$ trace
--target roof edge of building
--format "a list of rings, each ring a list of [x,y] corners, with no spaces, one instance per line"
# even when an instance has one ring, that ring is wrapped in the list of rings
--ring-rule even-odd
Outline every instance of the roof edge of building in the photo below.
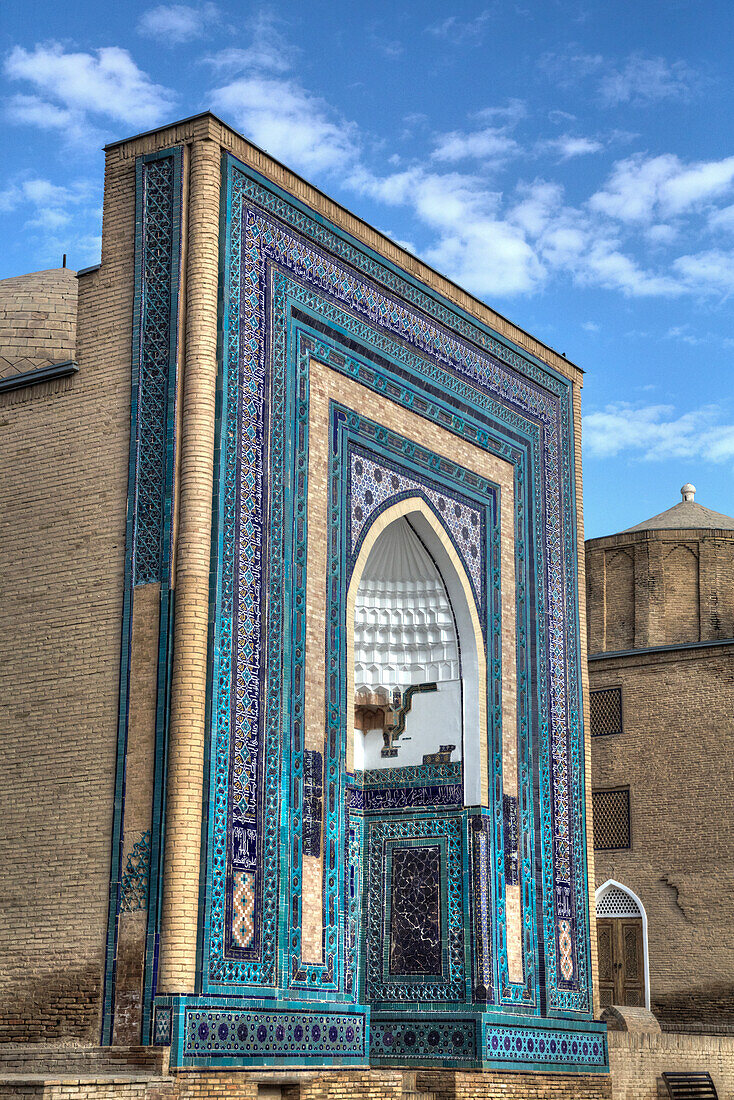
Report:
[[[514,343],[521,352],[537,358],[542,365],[556,371],[571,381],[581,383],[585,371],[570,359],[502,314],[387,236],[275,157],[255,144],[213,112],[208,110],[105,145],[103,150],[108,153],[150,140],[185,127],[200,124],[217,126],[243,144],[245,155],[249,150],[253,155],[243,158],[259,172],[271,164],[277,169],[276,175],[282,176],[281,185],[299,200],[316,209],[324,205],[332,211],[341,213],[342,217],[327,214],[334,223],[357,238],[362,244],[373,248],[390,262],[395,262],[411,276],[426,284],[451,302],[457,308],[470,314],[502,337]],[[311,196],[318,196],[320,203],[309,201]],[[374,246],[383,241],[387,249]],[[396,252],[393,260],[385,252]],[[369,240],[370,235],[377,239],[373,244]],[[344,221],[353,223],[348,228]]]
[[[703,537],[712,538],[734,539],[734,528],[690,527],[670,528],[662,527],[645,529],[631,529],[608,535],[586,539],[584,545],[587,550],[623,545],[631,545],[646,541],[669,541],[672,537],[677,541],[684,541]]]

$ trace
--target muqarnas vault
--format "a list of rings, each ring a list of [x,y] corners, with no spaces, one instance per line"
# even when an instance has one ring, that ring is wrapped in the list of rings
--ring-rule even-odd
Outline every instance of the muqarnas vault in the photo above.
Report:
[[[120,962],[131,893],[145,910],[141,1022],[143,1041],[170,1044],[174,1066],[419,1065],[607,1071],[604,1028],[593,1022],[579,620],[576,468],[579,372],[325,199],[207,115],[187,143],[171,131],[124,146],[135,159],[136,217],[132,428],[116,846],[112,877],[105,1016],[106,1042],[113,1040],[126,980]],[[125,768],[130,693],[135,691],[135,604],[152,585],[159,616],[153,799],[149,826],[134,849],[123,809],[134,771]],[[207,682],[199,725],[188,704],[198,637]],[[191,502],[197,468],[213,501],[193,522]],[[194,567],[195,536],[207,541]]]

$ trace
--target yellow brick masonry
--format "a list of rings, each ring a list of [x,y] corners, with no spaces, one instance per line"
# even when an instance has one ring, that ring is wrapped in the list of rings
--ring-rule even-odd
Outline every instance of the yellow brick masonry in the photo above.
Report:
[[[195,987],[207,669],[207,636],[217,361],[218,228],[220,172],[219,144],[205,139],[194,144],[191,151],[187,220],[188,230],[186,332],[181,443],[178,494],[178,532],[176,552],[176,613],[170,720],[166,831],[159,987],[161,992],[192,992]]]
[[[592,770],[589,689],[589,677],[587,653],[586,560],[584,537],[583,502],[581,387],[581,378],[577,377],[573,384],[574,452],[576,507],[578,579],[579,623],[579,654],[581,673],[584,737],[584,767],[588,881],[591,896],[590,911],[590,950],[593,990],[594,1017],[598,1017],[600,1010],[598,978],[597,936],[595,907],[593,903],[595,876],[593,833]]]
[[[17,390],[20,400],[0,406],[0,839],[0,1041],[98,1040],[110,869],[120,654],[130,411],[130,339],[134,261],[134,166],[113,156],[108,167],[101,270],[77,280],[69,270],[60,276],[72,296],[79,292],[76,357],[80,367],[72,388],[55,391],[51,383]],[[72,324],[68,321],[66,334],[26,346],[56,360],[69,358]]]
[[[77,1100],[176,1100],[422,1100],[525,1100],[613,1100],[647,1100],[657,1096],[655,1092],[613,1092],[609,1076],[513,1073],[437,1070],[416,1072],[418,1092],[410,1088],[414,1074],[395,1069],[337,1070],[317,1072],[270,1072],[266,1071],[186,1072],[174,1078],[109,1077],[103,1078],[48,1077],[44,1086],[41,1080],[0,1078],[0,1097],[11,1099],[64,1100],[73,1097]],[[726,1100],[728,1092],[719,1095]]]
[[[0,280],[0,379],[55,363],[75,358],[76,348],[77,284],[76,273],[66,268],[58,268]]]

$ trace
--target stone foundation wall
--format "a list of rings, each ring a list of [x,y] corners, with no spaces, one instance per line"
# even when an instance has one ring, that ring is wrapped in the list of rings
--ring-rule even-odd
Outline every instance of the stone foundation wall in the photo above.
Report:
[[[28,1078],[11,1083],[9,1078],[0,1078],[0,1098],[14,1100],[63,1100],[73,1097],[83,1100],[217,1100],[409,1100],[481,1100],[612,1100],[612,1084],[607,1075],[522,1074],[492,1072],[439,1070],[417,1071],[418,1092],[412,1090],[410,1076],[397,1069],[370,1069],[366,1070],[336,1070],[332,1072],[252,1073],[229,1071],[202,1073],[186,1073],[170,1078],[110,1077],[106,1079],[62,1078],[32,1081]]]
[[[734,1036],[721,1036],[667,1033],[644,1035],[609,1031],[608,1036],[613,1100],[656,1100],[667,1095],[661,1076],[662,1072],[695,1071],[709,1071],[718,1091],[719,1100],[732,1100],[734,1096]]]

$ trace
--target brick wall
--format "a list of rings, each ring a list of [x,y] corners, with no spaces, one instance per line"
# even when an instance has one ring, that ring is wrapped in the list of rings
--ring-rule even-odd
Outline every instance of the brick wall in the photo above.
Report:
[[[691,1071],[708,1071],[711,1075],[718,1092],[719,1100],[731,1100],[734,1096],[734,1037],[719,1037],[708,1035],[678,1035],[666,1033],[655,1035],[637,1035],[621,1032],[609,1032],[609,1050],[613,1089],[612,1100],[657,1100],[668,1095],[661,1076],[662,1072]]]
[[[0,717],[0,849],[0,1040],[83,1039],[98,1041],[108,892],[117,714],[128,444],[133,225],[132,164],[107,181],[102,269],[80,279],[77,357],[80,370],[71,380],[21,389],[0,400],[0,466],[3,472],[0,506]],[[61,354],[60,345],[53,343],[53,359]],[[72,350],[64,344],[62,359]]]
[[[54,363],[74,359],[76,345],[77,281],[75,272],[63,267],[0,280],[0,378],[5,378]]]
[[[586,576],[589,652],[593,653],[722,639],[734,637],[734,533],[721,530],[655,530],[617,535],[591,540],[586,544],[587,572]]]
[[[591,689],[621,684],[624,733],[593,739],[593,787],[630,786],[632,849],[595,852],[597,887],[611,877],[636,892],[647,912],[652,1001],[652,1009],[663,1019],[709,1022],[734,1021],[734,790],[731,761],[726,742],[734,711],[734,646],[605,659],[590,663]]]

